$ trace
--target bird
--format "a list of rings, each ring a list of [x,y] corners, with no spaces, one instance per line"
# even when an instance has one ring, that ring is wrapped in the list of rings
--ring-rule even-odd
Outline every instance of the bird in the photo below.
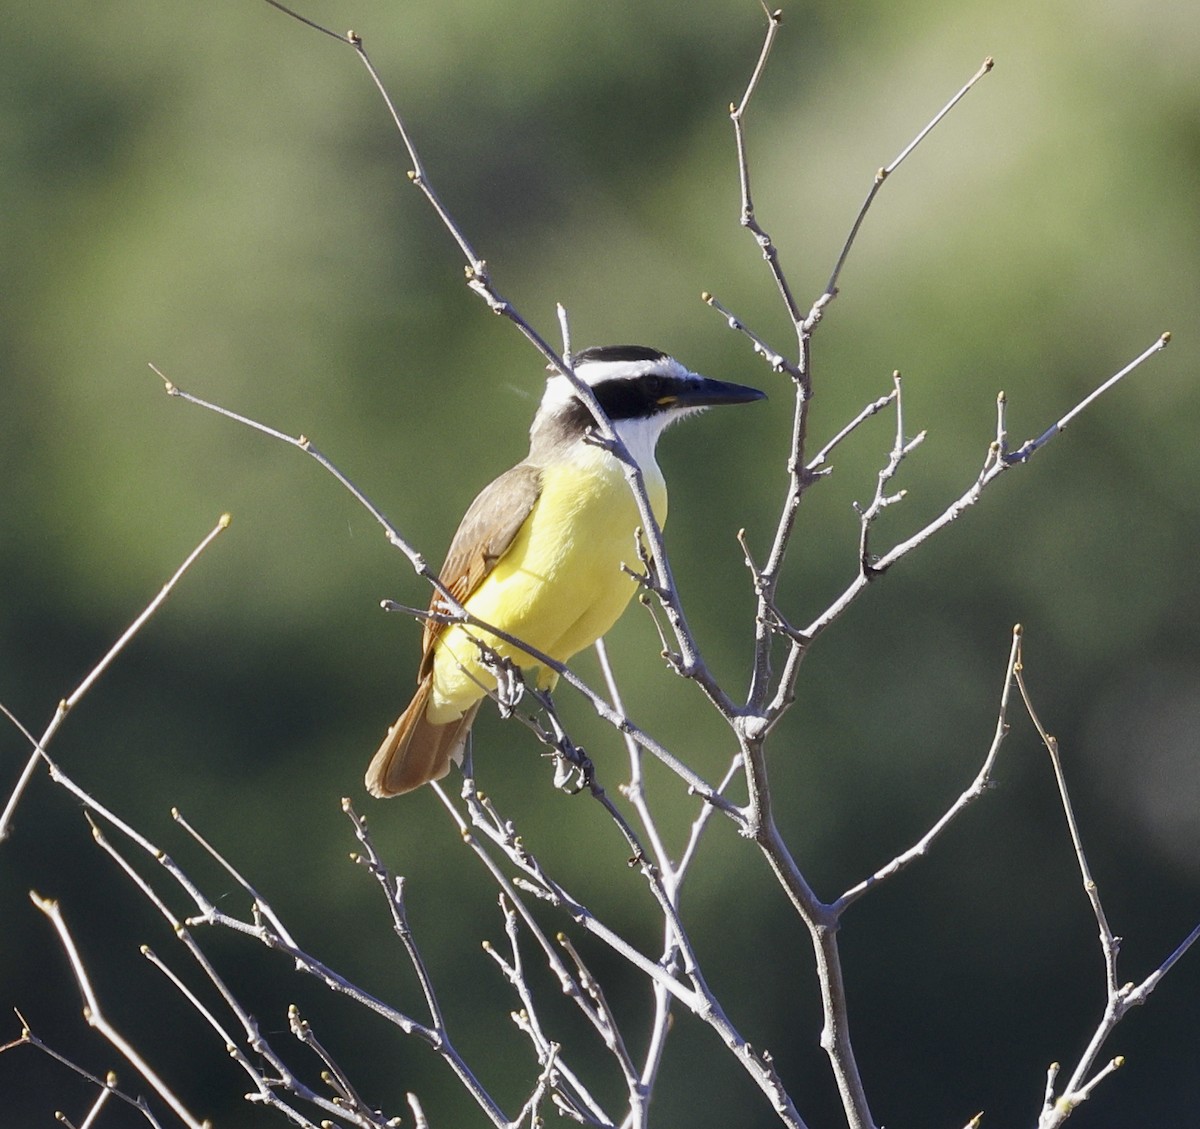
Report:
[[[462,518],[438,578],[474,620],[489,624],[563,664],[607,633],[629,602],[636,586],[622,565],[637,561],[635,536],[642,521],[621,461],[599,438],[594,416],[566,375],[552,368],[530,430],[529,455],[481,490]],[[424,629],[416,695],[391,727],[369,765],[364,782],[369,793],[381,798],[403,794],[444,776],[461,759],[472,722],[484,698],[497,691],[495,653],[510,661],[541,689],[552,689],[558,676],[526,652],[476,625],[445,622],[449,607],[436,591]],[[606,345],[586,348],[569,358],[575,377],[588,385],[641,473],[653,514],[661,527],[667,515],[667,487],[654,455],[658,438],[669,425],[711,406],[746,403],[766,398],[759,389],[700,376],[663,351],[639,345]]]

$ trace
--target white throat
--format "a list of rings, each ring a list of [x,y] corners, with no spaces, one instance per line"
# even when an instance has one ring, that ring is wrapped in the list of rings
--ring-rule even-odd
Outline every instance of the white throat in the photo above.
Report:
[[[613,421],[613,428],[631,456],[641,469],[647,481],[662,477],[655,456],[657,440],[670,421],[665,413],[649,417],[643,417]]]

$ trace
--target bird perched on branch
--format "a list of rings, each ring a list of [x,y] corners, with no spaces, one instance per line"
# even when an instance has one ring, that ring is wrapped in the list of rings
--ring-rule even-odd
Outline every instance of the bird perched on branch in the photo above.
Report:
[[[470,615],[562,663],[609,631],[628,603],[636,586],[621,564],[636,560],[635,531],[641,524],[637,504],[620,460],[599,437],[594,416],[566,375],[552,373],[531,427],[529,456],[484,488],[466,512],[448,551],[439,580]],[[520,648],[478,626],[427,619],[416,695],[389,731],[366,772],[366,789],[378,798],[402,794],[445,775],[452,760],[460,763],[468,732],[483,698],[496,690],[496,654],[513,663],[545,689],[552,688],[558,676]],[[655,518],[661,526],[667,511],[666,485],[655,459],[656,442],[666,426],[710,406],[750,402],[765,397],[758,389],[704,378],[657,349],[620,345],[588,348],[572,357],[573,372],[588,385],[640,471]],[[450,609],[436,592],[430,610],[442,616]]]

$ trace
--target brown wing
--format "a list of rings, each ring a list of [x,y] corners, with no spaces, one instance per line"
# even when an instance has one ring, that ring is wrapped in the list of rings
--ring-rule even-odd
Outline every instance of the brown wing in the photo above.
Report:
[[[439,576],[441,581],[460,603],[464,602],[506,553],[541,493],[541,469],[524,462],[510,469],[484,488],[467,510],[452,541]],[[423,656],[418,680],[426,676],[432,666],[433,646],[446,625],[429,620],[426,624],[423,639]],[[435,592],[430,609],[437,610],[439,594]]]

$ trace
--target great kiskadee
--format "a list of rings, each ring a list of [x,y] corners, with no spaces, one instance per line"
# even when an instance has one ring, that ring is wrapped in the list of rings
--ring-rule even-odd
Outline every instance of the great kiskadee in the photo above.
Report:
[[[442,583],[471,615],[562,663],[606,634],[627,605],[637,585],[620,566],[636,559],[635,531],[640,524],[637,505],[619,459],[595,440],[596,421],[567,377],[551,374],[531,427],[529,456],[487,486],[466,510],[439,576]],[[480,627],[426,621],[416,696],[388,732],[365,774],[367,791],[380,798],[401,794],[445,775],[451,761],[460,762],[470,726],[484,697],[496,688],[494,651],[537,679],[539,688],[552,688],[558,677],[525,652]],[[656,520],[662,525],[667,513],[666,485],[654,456],[658,436],[672,423],[709,406],[749,402],[765,397],[760,390],[701,377],[661,351],[639,345],[592,347],[573,356],[573,371],[588,385],[641,472]],[[448,610],[436,593],[430,610],[443,613]]]

